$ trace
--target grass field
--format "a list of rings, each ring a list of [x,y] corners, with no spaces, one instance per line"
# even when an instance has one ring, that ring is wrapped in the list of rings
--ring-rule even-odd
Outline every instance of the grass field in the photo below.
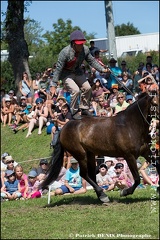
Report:
[[[51,205],[47,205],[47,195],[40,199],[35,199],[23,201],[11,201],[1,202],[1,239],[159,239],[159,198],[154,189],[153,190],[148,185],[146,189],[136,189],[133,195],[125,197],[120,197],[119,191],[113,191],[108,193],[111,203],[107,205],[103,205],[97,198],[95,192],[92,190],[88,190],[86,194],[81,195],[51,196]],[[26,173],[30,170],[32,166],[39,164],[36,160],[33,162],[24,162],[27,160],[37,159],[43,157],[50,157],[52,152],[49,147],[50,139],[50,135],[46,135],[44,128],[43,134],[38,136],[36,128],[35,130],[30,138],[25,138],[27,132],[18,132],[15,136],[8,127],[1,127],[1,153],[5,152],[9,152],[17,162],[23,162],[24,170]]]

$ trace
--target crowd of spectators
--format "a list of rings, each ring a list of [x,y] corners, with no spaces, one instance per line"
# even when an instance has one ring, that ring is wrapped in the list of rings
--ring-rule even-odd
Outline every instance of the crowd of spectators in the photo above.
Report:
[[[21,94],[19,99],[15,96],[15,92],[11,90],[6,93],[5,89],[1,89],[1,122],[3,127],[9,126],[15,135],[21,130],[23,131],[28,130],[26,138],[30,137],[35,128],[38,128],[38,135],[42,134],[43,129],[46,129],[46,133],[51,135],[51,142],[53,147],[56,140],[56,132],[60,131],[67,122],[74,118],[71,113],[70,108],[70,93],[60,79],[57,84],[53,81],[54,71],[56,64],[54,64],[53,68],[48,68],[42,73],[37,73],[35,78],[33,81],[28,78],[28,74],[25,72],[23,73],[22,80],[19,84],[19,90]],[[124,110],[136,100],[136,96],[143,92],[154,92],[159,93],[159,67],[152,63],[152,59],[151,56],[147,56],[146,63],[139,63],[134,73],[131,73],[125,60],[121,61],[121,67],[116,66],[117,61],[112,57],[109,62],[111,71],[101,75],[96,72],[94,68],[90,68],[90,75],[86,71],[86,78],[89,82],[92,88],[89,110],[93,116],[102,117],[110,117],[114,116],[119,112]],[[13,198],[28,198],[39,197],[43,194],[38,189],[38,182],[42,181],[45,176],[42,170],[41,177],[39,176],[39,172],[34,169],[27,175],[24,174],[22,166],[14,167],[15,162],[11,156],[6,156],[6,162],[3,164],[7,165],[7,173],[3,172],[1,181],[3,196],[11,196],[6,193],[6,189],[9,189],[10,185],[14,184],[16,189],[17,194]],[[116,174],[116,181],[110,182],[108,177],[103,184],[99,179],[103,177],[104,173],[109,174],[110,167],[104,163],[100,168],[98,180],[101,186],[109,186],[103,188],[110,190],[114,189],[115,185],[120,188],[125,187],[129,184],[131,184],[133,179],[128,180],[126,176],[123,172],[124,164],[115,165],[113,173]],[[99,56],[99,52],[96,51],[94,56],[99,63],[105,65]],[[63,167],[68,170],[72,165],[70,161],[66,162],[64,161]],[[23,182],[23,186],[17,184],[16,179]],[[62,194],[64,189],[56,191],[56,194]],[[67,153],[68,159],[72,159],[69,153]],[[41,161],[39,167],[46,164]],[[85,62],[82,67],[85,72]],[[12,196],[7,198],[12,200]],[[79,98],[76,104],[79,104]],[[117,78],[120,80],[117,82]],[[61,178],[61,183],[63,182]]]
[[[16,200],[24,200],[36,198],[40,198],[49,192],[49,188],[51,192],[48,193],[51,195],[74,194],[79,194],[86,193],[87,189],[93,188],[80,176],[80,170],[78,162],[75,158],[71,157],[70,165],[69,167],[63,166],[60,172],[58,177],[50,186],[45,189],[41,190],[40,184],[44,181],[47,176],[49,167],[49,161],[45,158],[40,159],[36,167],[32,167],[30,171],[26,174],[22,165],[15,161],[12,156],[8,153],[3,153],[1,157],[1,201]],[[105,191],[119,190],[130,187],[135,182],[125,159],[121,157],[116,158],[104,156],[103,161],[97,167],[96,180],[98,185]],[[137,188],[145,188],[145,184],[151,185],[152,188],[156,188],[158,185],[159,177],[156,171],[155,167],[148,163],[141,164],[140,160],[137,160],[137,166],[143,180],[144,185],[140,184]]]

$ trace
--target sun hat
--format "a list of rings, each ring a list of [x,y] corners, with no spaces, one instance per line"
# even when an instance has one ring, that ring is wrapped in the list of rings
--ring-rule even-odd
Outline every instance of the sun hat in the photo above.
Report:
[[[114,161],[117,159],[113,157],[112,157],[104,156],[104,163],[105,163],[109,161],[115,162]]]
[[[116,63],[118,61],[113,58],[111,58],[109,62],[110,63]]]
[[[57,103],[58,101],[59,100],[61,99],[65,102],[67,102],[65,97],[61,95],[61,97],[60,95],[57,99]]]
[[[6,97],[5,100],[5,102],[8,102],[6,101],[11,102],[11,99],[8,97]]]
[[[10,175],[14,174],[14,171],[10,170],[6,170],[5,175],[7,177],[12,176]]]
[[[86,40],[82,32],[83,31],[77,30],[73,31],[70,35],[70,41],[73,41],[77,44],[82,44],[86,42]]]
[[[5,157],[5,161],[6,163],[11,161],[15,161],[14,160],[11,155],[9,155]]]
[[[28,177],[36,177],[37,175],[36,171],[32,170],[28,173]]]
[[[118,89],[118,84],[112,84],[111,89]]]
[[[126,102],[129,100],[133,100],[133,96],[131,95],[127,95],[126,98]]]
[[[74,158],[72,157],[70,161],[71,165],[73,163],[78,163],[78,161]]]
[[[14,92],[15,91],[11,90],[7,93],[9,94],[13,94]]]
[[[25,96],[21,96],[21,100],[24,100],[22,99],[26,100],[26,97]]]

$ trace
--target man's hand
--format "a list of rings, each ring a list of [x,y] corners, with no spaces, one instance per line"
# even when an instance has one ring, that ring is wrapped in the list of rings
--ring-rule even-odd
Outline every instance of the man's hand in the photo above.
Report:
[[[111,71],[107,66],[103,71],[103,73],[111,72]]]

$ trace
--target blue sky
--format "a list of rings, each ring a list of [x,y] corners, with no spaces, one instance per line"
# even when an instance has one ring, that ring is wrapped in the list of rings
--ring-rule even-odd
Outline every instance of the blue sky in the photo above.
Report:
[[[32,1],[32,4],[28,8],[28,12],[24,14],[39,22],[44,31],[53,31],[52,23],[57,23],[57,19],[61,18],[65,21],[69,19],[72,21],[72,26],[78,26],[84,31],[88,33],[96,33],[95,38],[103,38],[107,37],[104,1],[100,1],[95,1]],[[114,18],[114,25],[126,24],[129,22],[133,24],[141,33],[148,33],[159,32],[159,1],[112,1],[113,10]],[[1,11],[6,11],[7,7],[7,1],[1,1]]]

